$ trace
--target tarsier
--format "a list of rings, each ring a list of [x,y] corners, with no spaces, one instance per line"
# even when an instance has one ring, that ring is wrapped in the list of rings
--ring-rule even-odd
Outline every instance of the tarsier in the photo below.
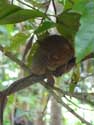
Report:
[[[74,57],[74,50],[72,46],[67,39],[66,40],[63,36],[55,35],[52,35],[48,36],[41,41],[39,41],[39,46],[32,60],[32,64],[31,69],[32,73],[37,75],[50,74],[53,76],[59,76],[71,69],[72,61],[72,60],[76,59]]]

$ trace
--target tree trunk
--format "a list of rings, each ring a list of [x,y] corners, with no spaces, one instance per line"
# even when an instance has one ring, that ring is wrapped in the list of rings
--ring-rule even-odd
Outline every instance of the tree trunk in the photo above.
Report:
[[[37,113],[37,116],[34,122],[34,125],[45,125],[45,122],[43,121],[42,114],[39,110]]]
[[[51,101],[51,120],[50,125],[61,125],[61,116],[62,118],[61,111],[61,107],[52,96]]]

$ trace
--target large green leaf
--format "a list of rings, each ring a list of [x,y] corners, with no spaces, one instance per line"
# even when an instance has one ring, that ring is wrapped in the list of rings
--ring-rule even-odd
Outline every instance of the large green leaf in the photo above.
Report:
[[[48,21],[46,21],[42,23],[35,31],[35,33],[40,33],[46,31],[51,28],[54,27],[55,27],[55,23]]]
[[[94,0],[90,1],[91,0],[84,0],[80,2],[79,3],[78,5],[77,3],[75,7],[74,7],[76,11],[80,12],[82,15],[81,19],[80,20],[80,25],[81,23],[79,30],[76,35],[75,40],[75,49],[77,60],[77,62],[81,61],[83,58],[92,52],[94,52]]]
[[[38,10],[24,9],[14,5],[4,4],[6,5],[0,6],[0,24],[10,24],[17,23],[23,21],[24,21],[31,18],[32,19],[36,18],[37,17],[43,17],[46,15]]]
[[[6,0],[0,0],[0,6],[1,6],[8,3],[10,1]]]
[[[80,0],[60,0],[60,3],[62,3],[64,7],[64,10],[68,10],[72,8],[74,4],[78,2]]]
[[[10,49],[17,52],[17,50],[19,50],[21,46],[23,46],[25,44],[26,40],[29,36],[30,35],[20,32],[18,33],[12,37],[11,36],[11,40],[10,38],[11,42],[10,45],[8,49]]]
[[[94,0],[90,1],[92,0],[79,0],[73,5],[72,9],[76,11],[77,12],[82,13],[80,14],[85,14],[86,12],[86,14],[92,10],[93,8],[93,4]]]
[[[80,15],[77,13],[69,11],[66,11],[64,12],[58,16],[57,21],[57,28],[60,33],[65,37],[68,39],[73,40],[76,32],[77,32],[79,25]]]

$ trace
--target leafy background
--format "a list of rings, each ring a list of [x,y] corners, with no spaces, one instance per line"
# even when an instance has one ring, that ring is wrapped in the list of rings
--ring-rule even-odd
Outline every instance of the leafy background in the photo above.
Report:
[[[83,58],[92,52],[94,52],[94,0],[59,0],[56,1],[64,8],[62,12],[57,15],[57,19],[55,22],[51,17],[55,17],[55,13],[53,16],[49,10],[47,14],[45,11],[45,1],[41,1],[29,0],[24,2],[20,2],[19,0],[14,1],[10,1],[4,0],[0,0],[0,46],[4,46],[4,53],[10,52],[14,54],[17,58],[21,60],[23,55],[23,51],[30,37],[34,35],[36,40],[36,36],[39,40],[44,37],[54,28],[56,29],[58,33],[62,35],[66,38],[71,41],[75,49],[75,55],[77,58],[76,62],[78,63],[77,68],[57,79],[57,86],[65,90],[63,91],[72,92],[76,89],[79,92],[94,92],[94,81],[93,77],[94,71],[94,61],[93,59],[88,62],[80,63]],[[47,100],[49,95],[48,91],[41,86],[42,85],[37,84],[37,85],[31,87],[10,96],[4,116],[5,117],[4,124],[6,125],[10,125],[12,111],[16,106],[20,111],[16,114],[19,116],[24,116],[28,119],[32,120],[36,118],[39,108],[43,110],[46,104],[47,104]],[[23,72],[17,64],[6,57],[0,52],[0,90],[7,88],[12,82],[23,76],[29,73]],[[70,101],[66,100],[67,104],[72,106],[72,108],[85,117],[89,119],[86,119],[94,125],[93,119],[94,111],[89,110],[87,109],[92,109],[94,104],[94,99],[90,98],[88,99],[88,103],[80,101],[76,99],[72,98],[73,102],[78,105],[78,107],[74,105]],[[67,125],[71,123],[79,125],[83,124],[77,119],[63,108],[63,112],[62,121]],[[37,51],[37,43],[29,50],[27,62],[28,66],[30,66],[32,54],[31,50],[33,50],[33,52]],[[50,115],[47,111],[43,118],[45,119],[46,123],[50,124]],[[83,108],[79,108],[80,105]],[[87,110],[83,110],[85,107]],[[69,119],[71,115],[71,120]],[[40,20],[43,19],[43,21]],[[27,95],[28,92],[28,97]]]

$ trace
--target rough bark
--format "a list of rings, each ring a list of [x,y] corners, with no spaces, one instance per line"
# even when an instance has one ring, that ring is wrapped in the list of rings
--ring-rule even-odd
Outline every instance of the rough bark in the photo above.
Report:
[[[51,101],[51,120],[50,125],[61,125],[61,116],[62,118],[61,111],[61,107],[52,96]]]

